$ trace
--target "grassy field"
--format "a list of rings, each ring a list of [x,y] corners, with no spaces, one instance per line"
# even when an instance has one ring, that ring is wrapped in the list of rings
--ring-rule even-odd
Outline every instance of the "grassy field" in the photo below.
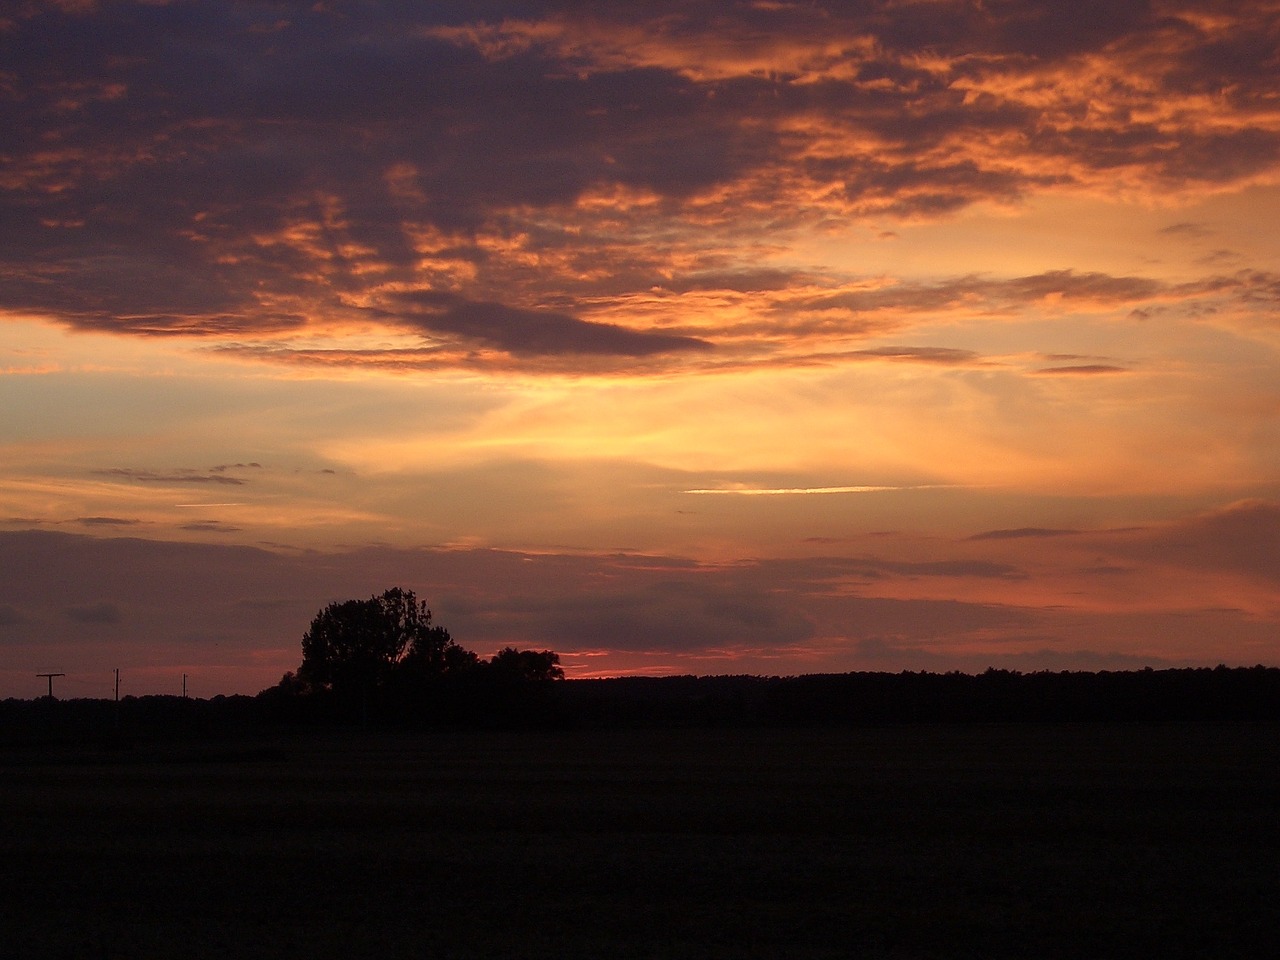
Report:
[[[114,752],[9,756],[1,769],[0,957],[628,958],[883,957],[1250,957],[1268,955],[1280,930],[1280,730],[1269,724],[900,727],[809,731],[638,731],[328,735],[212,747],[174,741]]]

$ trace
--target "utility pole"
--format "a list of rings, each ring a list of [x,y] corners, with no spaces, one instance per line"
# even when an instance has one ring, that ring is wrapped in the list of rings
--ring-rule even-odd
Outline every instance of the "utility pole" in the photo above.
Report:
[[[119,736],[121,723],[120,718],[121,710],[119,697],[120,685],[120,669],[115,667],[114,674],[114,684],[115,706],[113,710],[113,728],[116,736]]]
[[[46,678],[48,682],[48,695],[49,699],[53,699],[52,679],[55,677],[64,677],[66,673],[62,673],[41,673],[36,675],[37,677]]]

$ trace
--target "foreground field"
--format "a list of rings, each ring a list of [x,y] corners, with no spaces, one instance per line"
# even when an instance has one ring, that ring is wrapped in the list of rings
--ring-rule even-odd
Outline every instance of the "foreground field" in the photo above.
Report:
[[[170,741],[113,752],[10,756],[3,770],[0,893],[0,955],[19,957],[611,958],[886,957],[1253,957],[1280,932],[1280,729],[1269,724],[896,727],[811,731],[630,731],[331,736],[212,746]]]

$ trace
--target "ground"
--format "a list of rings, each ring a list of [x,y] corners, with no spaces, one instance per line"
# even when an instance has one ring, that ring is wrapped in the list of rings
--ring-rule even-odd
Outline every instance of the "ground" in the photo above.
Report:
[[[1274,898],[1280,878],[1280,727],[1229,724],[884,726],[848,729],[296,734],[229,741],[143,740],[127,748],[12,752],[3,760],[0,957],[614,958],[1245,957],[1280,932]]]

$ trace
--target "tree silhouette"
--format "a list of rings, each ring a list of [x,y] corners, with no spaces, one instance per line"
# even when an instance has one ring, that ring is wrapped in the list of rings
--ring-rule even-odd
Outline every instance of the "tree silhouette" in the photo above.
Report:
[[[432,615],[425,602],[419,602],[414,593],[397,587],[366,600],[354,600],[332,603],[318,612],[302,640],[303,660],[297,674],[297,679],[311,687],[339,692],[358,691],[365,693],[386,685],[397,668],[404,664],[414,673],[428,675],[444,673],[451,664],[460,664],[467,659],[467,652],[457,648],[446,629],[431,624]]]
[[[521,723],[549,708],[550,682],[565,678],[556,652],[504,648],[487,661],[455,643],[447,630],[432,623],[432,612],[410,591],[395,587],[369,599],[334,602],[317,612],[302,639],[303,661],[296,672],[288,672],[266,697],[283,716],[347,719],[357,715],[364,721],[420,723],[440,722]]]
[[[509,646],[497,652],[489,662],[489,668],[492,673],[500,678],[520,682],[538,682],[564,679],[564,671],[559,665],[559,655],[552,651],[519,650]]]

